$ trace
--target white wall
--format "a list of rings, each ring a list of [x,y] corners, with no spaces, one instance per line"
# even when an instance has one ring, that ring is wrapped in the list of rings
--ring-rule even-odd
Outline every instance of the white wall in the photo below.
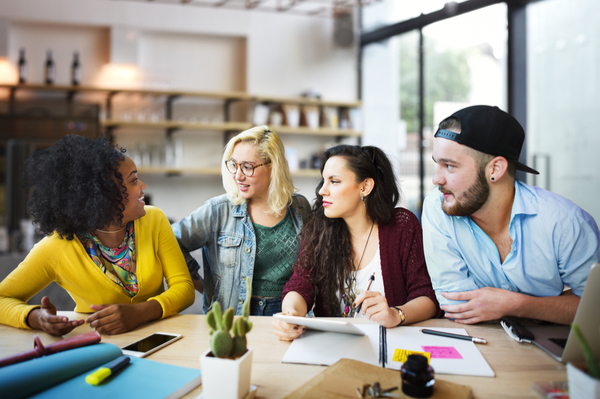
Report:
[[[0,36],[0,42],[8,44],[9,61],[16,65],[19,47],[26,47],[32,82],[41,82],[46,48],[53,48],[58,69],[57,84],[68,84],[68,68],[75,48],[82,52],[83,84],[105,84],[116,83],[149,88],[204,91],[246,91],[251,94],[274,96],[297,96],[309,87],[329,100],[352,101],[357,100],[356,48],[340,49],[333,44],[333,19],[175,5],[99,0],[0,0],[0,19],[9,22],[9,38]],[[220,177],[212,176],[166,178],[155,176],[141,176],[149,185],[147,192],[152,195],[154,204],[162,208],[175,221],[188,214],[207,199],[223,192]],[[222,132],[181,132],[175,134],[184,137],[188,160],[218,165],[224,142]],[[122,146],[133,148],[142,140],[161,142],[164,138],[160,132],[134,131],[116,131],[116,138]],[[297,143],[317,153],[326,145],[321,138],[283,136],[284,142]],[[301,193],[312,201],[314,195],[315,178],[297,178],[295,182]],[[109,63],[123,62],[135,60],[138,66],[132,74],[125,70],[115,71]],[[135,107],[137,99],[126,97],[124,101]]]
[[[406,146],[406,133],[404,125],[400,122],[400,71],[399,66],[400,62],[398,36],[382,42],[371,44],[363,48],[362,67],[362,90],[364,121],[363,145],[371,145],[379,147],[384,150],[390,159],[398,176],[400,169],[399,157],[401,149]],[[367,32],[377,28],[397,21],[397,6],[393,0],[387,0],[363,10],[363,30]]]
[[[337,49],[333,42],[333,19],[256,12],[206,8],[189,6],[100,0],[23,0],[16,2],[8,0],[0,0],[0,18],[16,21],[66,25],[127,28],[155,33],[164,32],[163,38],[175,33],[202,35],[241,37],[247,39],[247,71],[246,78],[248,92],[265,95],[293,96],[310,87],[321,93],[325,99],[356,101],[356,49]],[[200,90],[203,83],[194,84],[187,82],[186,88]],[[10,49],[12,59],[16,61],[18,48]]]
[[[600,179],[598,173],[598,150],[600,146],[600,136],[597,129],[600,124],[600,81],[599,77],[600,55],[600,28],[596,17],[600,11],[600,4],[594,0],[558,0],[535,3],[528,6],[528,60],[528,113],[526,133],[528,150],[531,155],[528,164],[537,169],[541,175],[529,179],[537,186],[548,189],[573,201],[593,216],[596,222],[600,222]],[[537,165],[532,161],[537,156]]]

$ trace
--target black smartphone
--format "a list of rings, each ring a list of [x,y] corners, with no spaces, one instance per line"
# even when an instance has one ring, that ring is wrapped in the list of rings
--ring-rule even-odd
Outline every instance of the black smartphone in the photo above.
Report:
[[[501,318],[501,322],[504,322],[518,338],[525,339],[530,341],[535,338],[534,334],[532,333],[525,327],[519,323],[506,317]]]
[[[174,342],[182,337],[182,335],[162,332],[157,332],[133,343],[122,348],[123,355],[138,357],[144,357]]]

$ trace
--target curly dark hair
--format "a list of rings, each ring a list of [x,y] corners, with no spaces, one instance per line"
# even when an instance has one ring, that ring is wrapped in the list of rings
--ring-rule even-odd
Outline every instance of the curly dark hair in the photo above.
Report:
[[[353,267],[354,252],[349,229],[345,221],[341,218],[328,219],[324,213],[323,198],[319,193],[324,183],[323,176],[315,191],[316,199],[312,215],[302,235],[302,251],[294,267],[300,267],[311,279],[317,293],[322,291],[327,303],[323,306],[328,310],[330,315],[337,315],[340,311],[340,302],[338,296],[345,286],[350,284]],[[356,182],[359,183],[370,177],[375,181],[373,189],[366,199],[366,212],[369,218],[379,225],[385,225],[392,220],[395,207],[400,199],[400,194],[392,166],[388,158],[382,150],[373,146],[361,146],[339,145],[325,151],[321,165],[321,177],[326,162],[330,157],[339,156],[346,158],[348,168],[356,175]]]
[[[49,148],[36,152],[25,162],[24,187],[32,189],[28,203],[28,211],[34,222],[39,224],[38,230],[45,235],[50,235],[56,231],[63,239],[72,240],[75,235],[93,231],[114,222],[122,224],[124,205],[127,195],[122,176],[118,169],[120,164],[125,158],[123,154],[125,150],[114,146],[105,138],[99,138],[94,141],[84,137],[75,135],[67,135]]]

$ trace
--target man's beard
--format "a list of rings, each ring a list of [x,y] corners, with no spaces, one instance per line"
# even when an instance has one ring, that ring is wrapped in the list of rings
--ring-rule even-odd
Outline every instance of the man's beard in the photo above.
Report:
[[[452,192],[444,191],[440,186],[440,191],[454,195],[455,205],[447,207],[445,199],[442,204],[442,208],[445,213],[450,216],[468,216],[473,214],[479,210],[486,202],[489,196],[489,186],[487,182],[483,168],[478,170],[476,182],[464,192],[461,199],[458,199]]]

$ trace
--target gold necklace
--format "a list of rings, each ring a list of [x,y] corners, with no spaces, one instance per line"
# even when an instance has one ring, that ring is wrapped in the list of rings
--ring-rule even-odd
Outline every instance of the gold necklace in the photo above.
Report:
[[[104,233],[117,233],[125,229],[126,227],[125,225],[124,227],[118,230],[114,231],[106,231],[98,229],[94,230],[96,231]]]

